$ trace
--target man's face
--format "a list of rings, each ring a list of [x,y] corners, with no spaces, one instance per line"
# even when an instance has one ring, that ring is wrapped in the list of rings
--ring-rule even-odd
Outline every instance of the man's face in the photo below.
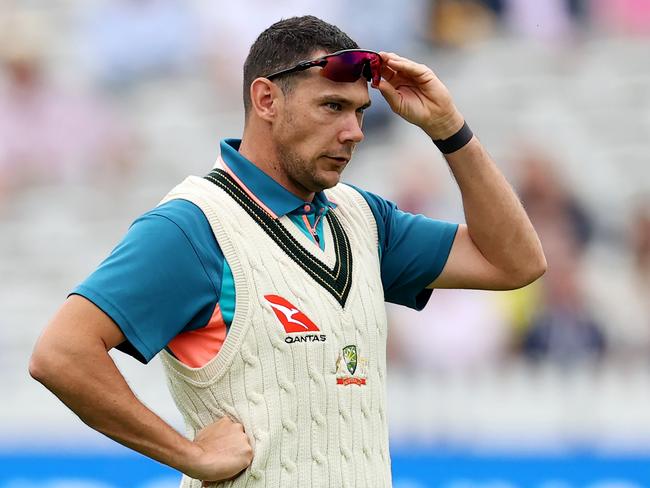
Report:
[[[307,193],[316,192],[335,186],[339,182],[341,173],[351,158],[355,147],[364,137],[361,128],[364,109],[370,105],[367,83],[364,77],[353,83],[331,81],[319,75],[318,69],[311,69],[306,75],[295,81],[293,88],[282,100],[278,114],[277,123],[273,124],[273,137],[277,148],[282,170],[296,188]]]

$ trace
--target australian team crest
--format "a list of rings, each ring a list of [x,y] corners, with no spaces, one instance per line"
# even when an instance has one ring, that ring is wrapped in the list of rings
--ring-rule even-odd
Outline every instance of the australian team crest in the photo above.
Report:
[[[356,345],[349,345],[343,348],[343,358],[347,367],[347,369],[351,375],[354,375],[357,365],[357,352]]]
[[[356,345],[348,345],[343,348],[337,359],[336,365],[337,373],[337,384],[344,385],[356,384],[361,386],[366,384],[367,374],[367,359],[359,357]]]

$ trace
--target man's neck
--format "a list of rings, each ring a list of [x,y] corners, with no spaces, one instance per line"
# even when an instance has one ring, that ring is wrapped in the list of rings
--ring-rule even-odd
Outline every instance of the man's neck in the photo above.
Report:
[[[313,200],[315,193],[309,191],[290,179],[279,162],[279,158],[275,147],[271,142],[269,138],[263,137],[255,137],[245,130],[243,135],[241,144],[239,148],[239,153],[248,160],[286,189],[298,197],[309,202]]]

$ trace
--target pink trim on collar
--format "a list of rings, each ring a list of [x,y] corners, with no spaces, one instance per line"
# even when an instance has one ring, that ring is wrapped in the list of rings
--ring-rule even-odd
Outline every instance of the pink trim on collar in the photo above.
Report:
[[[255,196],[242,181],[238,178],[221,157],[219,157],[216,164],[221,164],[225,170],[249,196],[252,199],[274,219],[278,219],[277,215]]]

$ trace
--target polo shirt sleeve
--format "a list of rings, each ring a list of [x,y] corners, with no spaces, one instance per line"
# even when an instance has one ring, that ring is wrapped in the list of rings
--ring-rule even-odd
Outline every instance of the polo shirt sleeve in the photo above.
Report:
[[[401,211],[395,204],[375,194],[356,188],[365,199],[372,211],[377,224],[379,239],[379,250],[381,262],[381,275],[385,301],[406,306],[418,310],[422,310],[430,298],[432,290],[426,288],[442,272],[447,260],[459,225]]]
[[[117,348],[146,364],[180,332],[197,329],[207,324],[219,299],[224,258],[205,216],[197,206],[186,200],[173,200],[139,217],[132,225],[124,238],[95,271],[71,292],[85,297],[110,316],[126,337],[126,341]]]

